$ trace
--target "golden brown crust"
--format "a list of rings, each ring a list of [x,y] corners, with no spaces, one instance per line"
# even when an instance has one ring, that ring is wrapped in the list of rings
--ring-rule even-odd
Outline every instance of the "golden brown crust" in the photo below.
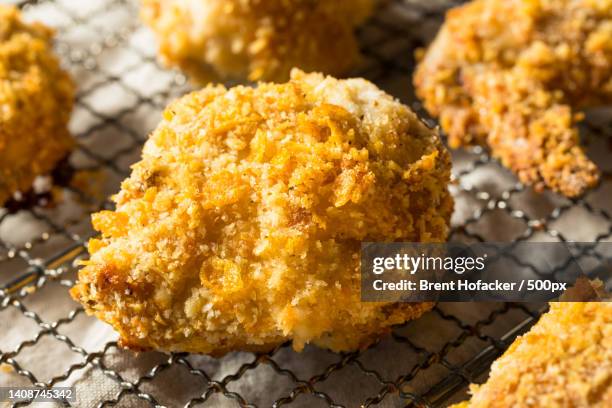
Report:
[[[484,385],[471,387],[472,397],[471,401],[454,406],[454,408],[521,408],[525,407],[576,408],[606,408],[612,406],[612,303],[608,301],[597,302],[551,303],[551,310],[526,334],[518,338],[504,354],[492,366],[488,381]]]
[[[495,157],[516,173],[522,182],[533,185],[538,190],[546,187],[570,197],[578,196],[598,183],[599,173],[596,167],[585,155],[580,144],[576,124],[582,117],[579,109],[612,101],[612,0],[476,0],[448,12],[445,23],[417,69],[414,80],[417,91],[431,114],[438,117],[452,147],[474,144],[488,145]]]
[[[93,223],[102,236],[89,242],[90,257],[71,293],[91,312],[119,330],[122,344],[131,347],[222,354],[231,350],[262,350],[290,339],[297,350],[309,342],[338,351],[365,347],[396,324],[415,318],[430,308],[431,304],[360,303],[360,242],[366,240],[445,241],[453,203],[447,188],[450,176],[450,158],[435,132],[427,128],[409,109],[363,79],[342,80],[294,71],[291,81],[282,85],[260,84],[257,88],[210,86],[175,101],[165,111],[164,118],[145,145],[142,158],[115,197],[117,211],[94,214]]]
[[[29,189],[35,177],[51,170],[59,160],[65,157],[74,143],[68,132],[67,126],[73,102],[74,86],[67,73],[62,70],[51,49],[52,30],[39,23],[27,24],[22,21],[17,8],[0,5],[0,103],[2,107],[0,114],[0,206],[16,191]]]
[[[297,67],[305,71],[317,71],[335,75],[343,74],[355,64],[359,57],[358,47],[354,34],[354,28],[370,14],[375,0],[337,1],[321,0],[142,0],[142,20],[154,30],[159,44],[160,57],[167,65],[180,67],[200,82],[207,82],[218,77],[257,80],[287,81],[291,68]]]

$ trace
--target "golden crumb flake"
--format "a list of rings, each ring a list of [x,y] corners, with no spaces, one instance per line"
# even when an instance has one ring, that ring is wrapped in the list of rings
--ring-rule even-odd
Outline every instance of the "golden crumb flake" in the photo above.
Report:
[[[36,176],[49,172],[71,149],[73,141],[68,132],[67,125],[72,108],[74,89],[73,84],[67,73],[62,70],[51,49],[52,30],[38,23],[27,24],[22,21],[19,11],[13,7],[0,5],[0,107],[0,196],[0,206],[18,190],[29,190]]]
[[[234,350],[264,350],[290,339],[299,351],[307,342],[339,351],[365,347],[396,324],[421,316],[432,304],[360,303],[360,242],[365,241],[407,241],[438,242],[446,240],[453,204],[447,188],[450,176],[450,159],[437,134],[425,126],[412,111],[363,79],[340,80],[295,70],[288,84],[261,83],[256,88],[209,86],[171,103],[144,148],[142,159],[114,198],[118,208],[93,215],[94,227],[102,234],[88,245],[91,256],[71,294],[85,305],[88,312],[113,325],[119,331],[122,345],[137,349],[158,349],[220,354]]]
[[[424,56],[415,74],[414,83],[429,112],[439,118],[452,147],[474,144],[488,145],[493,155],[516,173],[521,181],[540,190],[546,187],[570,197],[579,196],[599,181],[599,170],[587,157],[579,143],[577,124],[583,116],[579,109],[611,103],[612,99],[612,0],[476,0],[449,11],[444,25]]]

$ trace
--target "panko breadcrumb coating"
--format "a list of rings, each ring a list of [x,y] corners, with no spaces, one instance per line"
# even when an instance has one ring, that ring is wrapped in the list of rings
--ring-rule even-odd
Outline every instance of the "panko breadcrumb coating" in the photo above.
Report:
[[[19,11],[13,7],[0,5],[0,108],[0,181],[0,206],[18,190],[29,190],[36,176],[43,174],[52,170],[58,161],[67,155],[73,145],[73,141],[67,129],[67,124],[72,109],[74,89],[73,84],[67,73],[62,70],[51,48],[52,30],[39,23],[27,24],[22,21]]]
[[[365,20],[372,11],[375,0],[142,0],[142,18],[155,32],[159,45],[159,51],[162,61],[170,66],[178,66],[199,81],[204,82],[217,78],[286,81],[292,68],[296,67],[306,71],[318,71],[333,75],[341,75],[351,68],[359,59],[359,51],[354,32],[355,27]]]
[[[578,196],[597,183],[599,178],[598,169],[586,156],[579,142],[577,123],[583,116],[579,109],[612,102],[612,0],[477,0],[449,11],[445,23],[417,69],[414,80],[418,95],[423,99],[429,112],[440,119],[441,125],[448,135],[451,147],[473,144],[489,145],[493,155],[517,174],[521,181],[540,190],[546,187],[570,197]]]
[[[438,242],[446,240],[453,203],[447,188],[450,175],[450,159],[437,134],[425,126],[411,110],[363,79],[340,80],[294,70],[290,82],[278,85],[262,82],[256,88],[209,86],[171,103],[144,148],[143,156],[114,199],[117,211],[103,211],[93,215],[93,224],[102,236],[89,242],[90,259],[79,273],[79,282],[71,292],[95,316],[113,325],[120,335],[121,345],[136,349],[155,349],[220,354],[234,350],[265,350],[292,338],[296,351],[311,343],[337,351],[363,348],[396,324],[418,317],[432,306],[428,303],[360,303],[360,242],[365,241],[407,241]]]
[[[561,302],[551,303],[551,308],[529,332],[515,341],[502,357],[493,363],[488,381],[483,386],[471,386],[472,397],[470,401],[455,405],[452,408],[516,408],[533,407],[562,408],[608,408],[612,406],[612,302],[607,301],[599,302]]]

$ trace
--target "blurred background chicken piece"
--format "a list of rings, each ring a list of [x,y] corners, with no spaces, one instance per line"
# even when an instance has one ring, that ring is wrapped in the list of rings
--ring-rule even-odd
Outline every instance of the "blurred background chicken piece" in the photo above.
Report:
[[[14,7],[0,5],[0,108],[0,181],[0,206],[17,191],[26,191],[30,189],[35,178],[52,170],[59,161],[67,155],[74,144],[67,127],[73,105],[74,87],[68,75],[61,67],[51,48],[52,30],[39,23],[28,24],[22,21],[19,11]]]
[[[142,19],[153,29],[159,43],[159,51],[162,61],[169,66],[178,66],[199,82],[207,82],[213,79],[263,80],[280,82],[288,80],[290,70],[294,67],[307,71],[317,71],[337,76],[347,72],[359,60],[359,52],[353,29],[368,17],[374,8],[374,0],[142,0]]]
[[[487,145],[495,157],[517,174],[521,181],[541,190],[545,187],[569,197],[579,196],[599,182],[599,172],[596,166],[586,155],[581,145],[577,124],[584,116],[580,109],[612,103],[612,0],[476,0],[448,12],[445,21],[436,38],[425,54],[416,72],[414,80],[417,93],[423,100],[428,111],[439,119],[452,147],[474,144]]]
[[[606,408],[612,406],[612,304],[608,299],[597,302],[553,302],[550,309],[528,333],[518,338],[510,347],[503,356],[493,363],[488,381],[484,385],[471,385],[472,397],[470,401],[454,405],[453,408],[510,408],[539,407],[563,407]]]

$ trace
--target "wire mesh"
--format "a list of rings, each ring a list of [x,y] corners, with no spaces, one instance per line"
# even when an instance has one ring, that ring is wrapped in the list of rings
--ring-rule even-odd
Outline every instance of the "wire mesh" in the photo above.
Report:
[[[440,407],[465,397],[466,384],[482,379],[492,361],[541,314],[543,304],[497,304],[439,305],[421,319],[394,328],[392,335],[362,351],[340,354],[309,348],[299,355],[287,343],[266,354],[238,353],[219,359],[176,353],[147,353],[147,364],[138,361],[144,357],[119,350],[112,333],[102,333],[102,346],[94,350],[86,348],[77,323],[90,318],[74,303],[58,302],[68,297],[67,291],[74,283],[78,261],[85,256],[85,241],[93,234],[89,222],[89,213],[112,206],[106,199],[129,173],[129,165],[138,159],[141,146],[168,101],[190,89],[183,75],[157,65],[152,37],[137,21],[138,3],[128,0],[32,0],[18,3],[28,18],[46,21],[58,29],[56,51],[78,82],[79,91],[70,129],[79,143],[73,155],[52,174],[53,189],[44,193],[29,193],[0,210],[0,376],[10,376],[16,384],[43,387],[80,384],[91,394],[88,404],[100,406],[321,406],[337,407],[404,406]],[[597,252],[596,244],[612,238],[610,165],[605,163],[612,133],[610,115],[591,115],[582,127],[593,157],[605,170],[601,185],[581,199],[569,200],[550,193],[537,194],[520,183],[480,148],[453,153],[455,167],[451,189],[457,202],[451,239],[469,241],[593,241],[595,250],[583,255],[601,263],[611,256]],[[458,4],[454,1],[391,0],[358,32],[366,60],[355,75],[365,76],[427,117],[413,95],[410,83],[414,50],[426,43],[442,21],[445,9]],[[93,372],[113,384],[112,393],[97,396],[89,379]],[[58,360],[68,350],[73,358]],[[169,386],[179,398],[169,399]],[[576,228],[575,220],[580,218],[581,228]],[[127,368],[138,366],[137,374]]]

